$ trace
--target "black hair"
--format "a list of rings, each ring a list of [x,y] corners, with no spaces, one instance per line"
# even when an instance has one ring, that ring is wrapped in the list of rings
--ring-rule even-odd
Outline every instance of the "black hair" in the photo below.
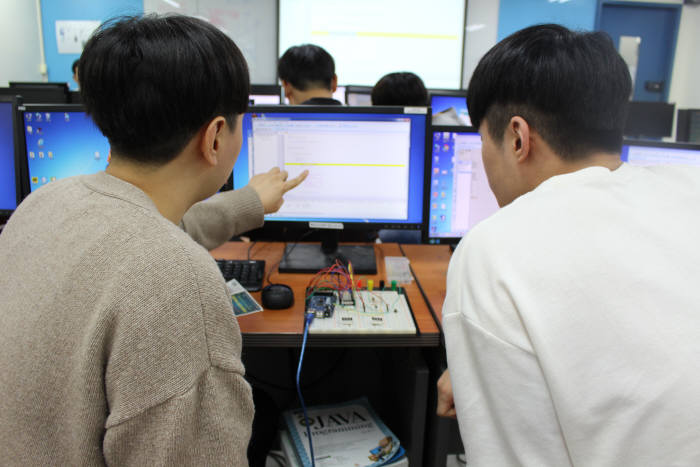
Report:
[[[79,60],[80,59],[76,59],[72,64],[72,70],[73,74],[75,74],[78,68]]]
[[[301,91],[321,88],[330,90],[332,86],[332,81],[335,75],[335,64],[331,55],[324,49],[316,45],[310,44],[304,44],[302,45],[290,47],[282,56],[278,62],[278,74],[280,79],[288,82],[295,88]]]
[[[481,59],[470,81],[467,98],[469,115],[474,126],[478,128],[484,119],[488,122],[489,134],[497,142],[501,143],[506,126],[513,116],[521,116],[532,126],[562,159],[569,160],[585,158],[595,151],[620,152],[627,105],[631,90],[631,78],[627,67],[607,34],[600,32],[574,32],[554,23],[529,27],[510,35],[495,46]]]
[[[247,64],[241,52],[230,38],[211,24],[195,18],[178,15],[148,16],[115,18],[101,25],[88,41],[82,53],[79,64],[82,100],[88,113],[108,139],[114,152],[133,161],[158,165],[172,160],[202,127],[217,116],[223,116],[233,132],[237,116],[247,110],[250,82]]]
[[[384,76],[374,85],[371,95],[372,105],[426,106],[428,101],[428,95],[427,90],[421,78],[415,74],[410,72],[394,72]]]

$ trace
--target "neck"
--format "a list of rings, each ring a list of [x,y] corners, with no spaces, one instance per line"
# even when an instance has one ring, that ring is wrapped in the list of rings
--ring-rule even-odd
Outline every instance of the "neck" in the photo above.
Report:
[[[289,103],[296,104],[300,104],[310,99],[315,98],[332,98],[332,91],[328,89],[320,88],[310,89],[306,91],[300,91],[295,89],[293,95],[293,103],[291,98]]]
[[[196,202],[201,200],[190,180],[183,179],[182,174],[192,173],[182,171],[181,162],[178,158],[160,166],[145,165],[132,162],[122,157],[111,157],[111,161],[105,172],[129,183],[141,189],[153,202],[161,215],[175,224],[179,224],[186,211]]]

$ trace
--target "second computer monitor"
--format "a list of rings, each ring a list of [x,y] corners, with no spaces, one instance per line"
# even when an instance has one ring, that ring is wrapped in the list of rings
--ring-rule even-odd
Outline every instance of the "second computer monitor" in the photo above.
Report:
[[[18,195],[15,156],[15,139],[14,116],[15,99],[10,96],[0,96],[0,223],[4,223],[4,221],[14,210],[17,206]]]
[[[57,180],[71,176],[95,173],[104,170],[107,166],[110,147],[107,139],[95,125],[90,117],[86,115],[81,105],[45,105],[37,104],[21,106],[18,109],[23,126],[21,133],[23,137],[20,142],[23,146],[21,153],[20,162],[23,166],[22,192],[25,196],[42,186]]]
[[[467,126],[471,125],[471,121],[469,117],[467,105],[467,91],[463,90],[430,90],[430,105],[432,109],[432,123],[436,126],[450,126],[454,125],[459,126]]]
[[[266,216],[266,222],[278,222],[303,229],[320,229],[329,234],[340,229],[420,229],[423,219],[423,188],[425,181],[426,129],[429,117],[428,108],[414,108],[405,113],[404,108],[328,106],[324,107],[299,106],[295,107],[252,107],[243,120],[244,143],[233,173],[234,189],[246,185],[251,177],[277,167],[287,170],[291,178],[309,169],[309,176],[301,185],[285,195],[285,202],[277,213]],[[343,251],[341,246],[338,258],[352,261],[356,271],[360,272],[362,258],[353,260],[351,252]],[[312,271],[325,267],[320,259],[306,268],[293,266],[287,270]],[[292,252],[301,259],[301,252],[310,257],[315,254],[304,250],[305,246],[297,246]],[[334,260],[333,244],[323,245],[328,260]],[[376,268],[372,257],[372,268]]]
[[[456,244],[472,227],[495,212],[500,208],[490,187],[483,165],[481,151],[481,139],[479,134],[473,127],[461,127],[445,126],[432,128],[430,179],[425,196],[428,201],[425,242],[433,244]]]
[[[371,106],[372,104],[371,97],[372,87],[366,86],[349,85],[345,87],[345,101],[348,106]]]
[[[680,143],[672,143],[649,141],[625,140],[623,144],[621,155],[621,160],[632,165],[642,166],[661,165],[700,166],[700,144]]]
[[[252,105],[277,105],[282,103],[282,91],[280,85],[269,85],[251,84],[251,92],[249,98]]]

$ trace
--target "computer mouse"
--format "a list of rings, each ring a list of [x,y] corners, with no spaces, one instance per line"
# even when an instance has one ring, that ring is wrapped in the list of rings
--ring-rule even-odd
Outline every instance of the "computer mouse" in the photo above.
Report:
[[[263,307],[267,309],[283,309],[291,307],[294,302],[294,295],[292,290],[289,286],[282,284],[270,284],[262,289],[261,298]]]

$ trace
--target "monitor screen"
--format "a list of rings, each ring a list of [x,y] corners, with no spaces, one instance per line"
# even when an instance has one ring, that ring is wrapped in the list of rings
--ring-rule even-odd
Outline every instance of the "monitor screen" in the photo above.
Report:
[[[13,126],[13,104],[11,99],[6,101],[0,101],[0,216],[3,212],[7,213],[14,210],[17,206],[17,198],[15,160],[14,133]]]
[[[662,165],[700,166],[700,145],[671,143],[632,141],[625,141],[621,153],[621,160],[630,164],[639,166]]]
[[[410,224],[415,228],[422,223],[422,207],[427,112],[404,114],[402,108],[390,109],[385,108],[357,109],[363,112],[352,111],[346,107],[254,108],[245,114],[243,123],[244,141],[233,174],[235,189],[246,185],[251,176],[267,171],[276,166],[288,171],[291,178],[308,169],[310,174],[305,182],[285,196],[285,203],[277,213],[265,216],[268,221],[352,223],[362,225]]]
[[[425,197],[429,200],[427,230],[428,243],[455,243],[479,222],[497,211],[499,207],[489,185],[482,161],[480,135],[473,128],[433,127],[430,178],[429,186]]]
[[[468,112],[466,96],[462,95],[431,94],[432,120],[433,125],[446,125],[471,126],[471,121]]]
[[[349,106],[372,106],[371,97],[371,93],[363,93],[350,91],[346,91],[346,101]]]
[[[71,176],[95,173],[106,169],[110,147],[107,139],[94,124],[91,118],[87,116],[80,105],[52,106],[28,105],[20,108],[22,118],[25,147],[25,156],[28,180],[24,182],[29,189],[26,194],[50,182]]]

